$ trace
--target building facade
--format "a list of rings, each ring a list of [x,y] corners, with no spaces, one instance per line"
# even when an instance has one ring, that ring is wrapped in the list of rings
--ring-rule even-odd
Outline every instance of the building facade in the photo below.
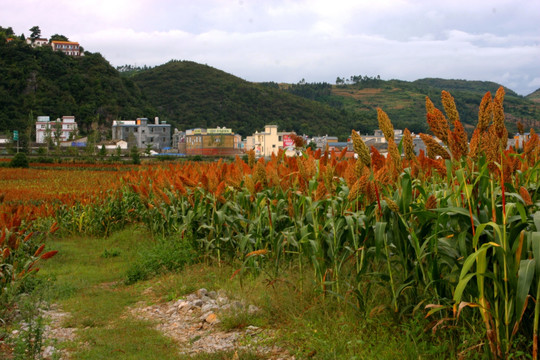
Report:
[[[277,155],[280,149],[288,150],[294,152],[294,143],[291,135],[296,134],[293,132],[278,132],[278,125],[266,125],[264,132],[257,132],[246,138],[245,151],[254,150],[256,155],[257,156],[268,157],[272,155],[272,154]]]
[[[185,140],[185,154],[190,155],[217,156],[230,156],[239,155],[241,152],[239,148],[239,135],[234,134],[231,129],[217,127],[214,129],[210,128],[206,129],[191,129],[186,131]]]
[[[35,48],[36,47],[38,47],[47,46],[49,42],[48,43],[48,39],[44,38],[36,38],[32,43],[32,39],[30,38],[26,38],[26,43],[30,45]]]
[[[139,118],[136,120],[114,120],[112,128],[112,140],[123,140],[128,142],[129,146],[136,146],[141,149],[145,149],[149,146],[155,150],[163,150],[171,147],[171,125],[164,122],[160,122],[156,116],[154,123],[149,123],[148,118]]]
[[[46,143],[49,138],[53,141],[55,141],[58,134],[61,141],[67,141],[73,139],[77,136],[78,127],[74,116],[63,116],[61,120],[59,117],[56,121],[50,121],[50,116],[38,116],[36,123],[36,143]]]
[[[59,41],[55,40],[51,42],[51,46],[54,51],[60,51],[66,54],[66,55],[75,56],[79,56],[81,55],[80,51],[80,47],[78,42],[63,41]]]

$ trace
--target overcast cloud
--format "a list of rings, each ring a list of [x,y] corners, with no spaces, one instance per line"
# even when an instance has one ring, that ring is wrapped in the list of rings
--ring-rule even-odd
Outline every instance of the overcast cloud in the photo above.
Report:
[[[0,26],[11,26],[17,34],[29,35],[31,26],[39,25],[44,37],[60,34],[80,43],[87,51],[100,53],[113,65],[160,65],[172,59],[189,60],[209,65],[250,81],[297,82],[303,78],[309,82],[335,82],[336,78],[354,75],[380,76],[384,79],[414,80],[427,77],[493,81],[500,83],[522,95],[527,95],[540,87],[540,0],[492,0],[488,1],[466,0],[441,1],[425,0],[272,0],[188,0],[18,0],[3,3],[0,13]]]

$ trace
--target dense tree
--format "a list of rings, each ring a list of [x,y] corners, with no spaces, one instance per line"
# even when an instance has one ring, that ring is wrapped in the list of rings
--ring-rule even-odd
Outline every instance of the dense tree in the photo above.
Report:
[[[69,41],[69,40],[66,36],[58,34],[51,35],[50,42],[55,41]]]
[[[31,32],[29,38],[30,38],[32,43],[34,43],[36,39],[40,38],[41,34],[41,30],[40,30],[39,26],[34,26],[28,30]]]
[[[131,80],[122,78],[119,74],[100,54],[87,52],[85,57],[77,58],[71,57],[59,52],[53,52],[49,47],[33,48],[22,42],[13,41],[9,43],[0,42],[0,66],[2,73],[0,80],[0,132],[7,130],[18,130],[21,134],[26,134],[34,140],[35,116],[46,115],[54,119],[66,115],[74,115],[83,136],[90,130],[90,125],[99,113],[100,125],[109,129],[114,118],[130,119],[140,116],[152,117],[158,115]]]

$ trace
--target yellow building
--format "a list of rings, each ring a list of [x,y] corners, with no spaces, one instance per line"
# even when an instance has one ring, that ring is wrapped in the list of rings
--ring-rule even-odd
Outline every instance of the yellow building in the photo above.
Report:
[[[291,135],[295,132],[278,132],[278,125],[266,125],[264,132],[257,132],[246,138],[246,151],[255,150],[256,156],[270,157],[273,154],[277,155],[279,149],[289,150],[293,151],[294,145]]]

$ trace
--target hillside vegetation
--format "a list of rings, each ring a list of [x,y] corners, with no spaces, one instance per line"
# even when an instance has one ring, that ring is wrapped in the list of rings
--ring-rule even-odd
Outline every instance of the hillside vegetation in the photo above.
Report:
[[[226,126],[245,136],[264,129],[265,124],[277,124],[280,130],[293,130],[301,134],[305,133],[315,135],[333,134],[347,136],[353,127],[359,128],[364,127],[368,120],[364,114],[343,111],[318,102],[281,91],[272,87],[251,83],[211,67],[188,61],[171,61],[166,64],[148,70],[136,72],[130,77],[157,109],[162,119],[168,120],[180,129],[204,127]]]
[[[478,119],[478,107],[485,93],[489,91],[493,96],[500,85],[492,82],[436,79],[422,79],[411,82],[396,80],[383,80],[358,76],[353,83],[334,85],[323,83],[310,84],[305,82],[288,86],[279,86],[284,91],[289,92],[325,103],[340,109],[358,114],[368,114],[370,118],[376,116],[376,108],[380,107],[386,111],[394,123],[396,127],[402,129],[407,128],[414,132],[426,132],[425,113],[425,97],[429,96],[434,102],[436,106],[442,106],[439,99],[442,89],[451,92],[454,98],[466,130],[471,133]],[[534,102],[534,94],[523,98],[510,89],[505,89],[505,112],[507,125],[511,133],[516,131],[516,124],[519,120],[526,128],[537,128],[540,124],[540,107],[538,102]]]
[[[49,47],[33,48],[19,40],[6,43],[0,42],[0,68],[3,72],[0,81],[0,131],[11,130],[24,130],[35,121],[35,117],[41,115],[49,116],[53,119],[66,115],[74,115],[82,133],[88,132],[91,122],[105,125],[115,118],[131,118],[139,116],[154,116],[155,112],[132,81],[121,77],[118,72],[98,53],[85,52],[85,56],[77,58],[71,57],[59,52],[53,52]]]
[[[157,116],[181,130],[199,127],[225,126],[244,136],[263,130],[266,124],[277,124],[282,131],[295,131],[300,134],[338,136],[342,140],[349,136],[351,129],[370,134],[377,126],[377,107],[385,109],[397,129],[407,128],[416,133],[427,131],[425,119],[425,97],[429,96],[438,107],[441,89],[452,92],[466,130],[470,133],[476,123],[478,106],[486,91],[495,92],[499,85],[492,82],[434,79],[423,79],[412,82],[357,76],[352,76],[350,80],[340,80],[337,85],[325,83],[307,83],[303,80],[296,84],[252,83],[211,67],[188,61],[171,61],[155,68],[126,66],[114,69],[100,53],[85,52],[85,56],[78,58],[70,57],[46,47],[34,49],[18,38],[7,43],[0,30],[0,132],[19,130],[22,143],[34,138],[33,129],[35,118],[40,115],[49,116],[53,119],[66,115],[75,115],[81,134],[85,135],[99,128],[104,138],[114,119],[130,119]],[[506,88],[505,109],[507,125],[511,134],[516,131],[516,122],[521,121],[526,129],[540,127],[540,96],[538,91],[525,98]]]

